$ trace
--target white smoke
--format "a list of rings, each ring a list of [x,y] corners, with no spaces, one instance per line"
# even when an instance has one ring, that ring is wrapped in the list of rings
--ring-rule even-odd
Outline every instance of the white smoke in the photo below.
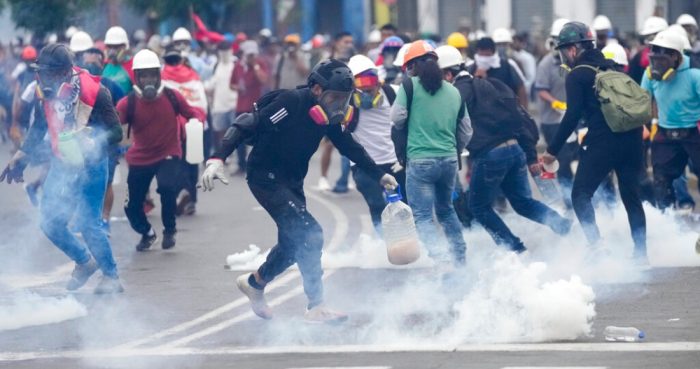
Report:
[[[3,298],[4,302],[0,306],[0,331],[17,329],[26,327],[43,325],[62,322],[86,316],[88,312],[85,306],[70,295],[63,297],[49,297],[41,296],[35,293],[24,291],[20,291]]]

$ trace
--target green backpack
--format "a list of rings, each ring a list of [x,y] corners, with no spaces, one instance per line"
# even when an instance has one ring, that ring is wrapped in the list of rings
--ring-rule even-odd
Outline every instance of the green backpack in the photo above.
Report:
[[[612,131],[617,133],[626,132],[638,128],[647,123],[652,119],[651,107],[651,98],[648,92],[639,86],[634,80],[624,73],[610,70],[602,71],[592,66],[586,65],[581,65],[574,68],[584,67],[594,70],[596,74],[594,85],[597,97],[601,105],[601,110],[608,125]]]

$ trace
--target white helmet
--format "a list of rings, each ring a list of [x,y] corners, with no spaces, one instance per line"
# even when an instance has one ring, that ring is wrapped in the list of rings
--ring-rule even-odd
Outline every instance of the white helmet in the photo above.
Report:
[[[133,70],[135,70],[161,68],[160,58],[152,50],[144,49],[135,54],[133,61]]]
[[[628,64],[628,57],[625,49],[618,43],[609,43],[601,50],[606,59],[612,60],[617,64],[627,66]]]
[[[408,49],[412,43],[405,43],[399,50],[393,63],[394,66],[398,67],[402,67],[404,63],[404,57]]]
[[[692,25],[693,26],[698,27],[698,24],[696,20],[692,15],[688,14],[682,14],[676,19],[676,24],[678,24],[682,26]]]
[[[382,41],[381,38],[381,33],[380,31],[375,29],[370,32],[368,36],[368,42],[371,43],[378,43]]]
[[[682,25],[678,24],[673,24],[666,30],[671,31],[676,33],[684,39],[684,50],[688,50],[688,51],[692,49],[692,47],[689,41],[687,32],[685,30]]]
[[[610,20],[607,16],[603,15],[599,15],[594,18],[591,27],[594,31],[612,30],[612,24]]]
[[[69,48],[74,53],[82,52],[91,48],[95,45],[90,35],[83,31],[76,31],[70,39]]]
[[[685,45],[688,41],[687,42],[687,37],[684,37],[672,30],[666,30],[657,34],[654,39],[650,43],[650,45],[656,46],[677,51],[682,55],[684,50]]]
[[[459,50],[452,46],[448,45],[444,45],[436,48],[435,51],[438,56],[438,64],[441,69],[446,69],[452,67],[458,66],[464,63],[464,59]]]
[[[191,41],[192,39],[191,33],[185,28],[181,27],[176,29],[172,36],[172,40],[173,42],[182,41]]]
[[[71,39],[75,33],[79,31],[79,30],[77,27],[73,26],[69,26],[66,30],[64,34],[65,38],[67,39]]]
[[[655,34],[667,29],[668,25],[667,21],[663,18],[655,16],[651,16],[645,20],[643,27],[639,34],[642,36],[647,36]]]
[[[552,24],[550,32],[550,36],[553,37],[558,37],[564,25],[570,22],[570,20],[565,18],[557,18]]]
[[[352,56],[349,60],[347,65],[351,71],[354,76],[356,76],[363,72],[374,69],[376,70],[377,66],[371,61],[371,59],[364,55],[359,54]]]
[[[495,43],[512,43],[513,41],[511,32],[507,29],[503,28],[499,28],[495,30],[494,31],[492,37]]]
[[[123,28],[118,26],[115,26],[108,29],[105,35],[104,41],[105,45],[126,45],[127,49],[129,46],[129,40],[126,32]]]

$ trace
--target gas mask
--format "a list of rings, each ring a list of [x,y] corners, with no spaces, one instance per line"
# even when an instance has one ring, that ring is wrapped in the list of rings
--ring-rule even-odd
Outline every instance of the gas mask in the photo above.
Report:
[[[83,69],[87,70],[91,75],[98,76],[102,74],[102,72],[103,68],[101,64],[97,63],[88,63],[84,65],[83,64]]]
[[[178,51],[179,51],[181,56],[184,58],[188,57],[191,51],[191,46],[189,41],[177,41],[173,43],[173,48]]]
[[[71,75],[70,70],[66,71],[67,70],[45,69],[47,70],[41,70],[36,73],[37,85],[37,92],[41,99],[52,99],[54,98],[69,99],[73,92],[73,88],[71,84]]]
[[[115,64],[120,64],[124,61],[126,53],[126,49],[122,47],[108,47],[106,53],[107,59],[110,63]]]
[[[648,78],[659,81],[666,81],[672,78],[675,74],[675,69],[676,65],[671,56],[674,52],[673,50],[663,48],[656,46],[652,46],[649,56],[650,64],[646,71]]]
[[[559,59],[560,63],[560,67],[566,71],[570,72],[575,65],[576,61],[576,56],[570,56],[569,47],[558,50]],[[577,47],[576,50],[576,55],[580,52]]]
[[[370,92],[359,90],[354,94],[355,105],[362,109],[370,109],[374,108],[378,106],[382,103],[383,99],[382,94],[378,92]]]
[[[312,107],[309,111],[309,115],[316,124],[321,125],[328,125],[347,124],[352,118],[354,112],[352,107],[348,104],[353,93],[349,92],[327,90],[322,92],[318,100],[318,104]]]
[[[133,87],[137,95],[147,100],[155,100],[160,94],[164,87],[161,82],[159,69],[154,69],[152,70],[138,70],[136,74],[136,80],[137,82]]]

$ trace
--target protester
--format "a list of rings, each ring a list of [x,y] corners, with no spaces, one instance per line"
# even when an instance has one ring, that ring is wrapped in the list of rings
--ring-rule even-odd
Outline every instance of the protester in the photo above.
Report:
[[[276,63],[277,67],[275,75],[275,89],[292,89],[304,84],[310,69],[310,58],[308,54],[300,50],[301,40],[299,34],[289,34],[284,39],[284,49]]]
[[[132,67],[132,62],[129,49],[129,40],[126,32],[122,27],[116,26],[107,30],[104,41],[106,48],[107,63],[104,68],[103,73],[103,77],[111,80],[118,84],[122,91],[126,94],[131,93],[134,77]]]
[[[468,69],[469,73],[478,78],[495,78],[500,80],[512,89],[523,107],[527,108],[529,101],[524,82],[525,80],[516,62],[509,58],[499,55],[496,51],[496,44],[492,38],[484,37],[477,41],[476,48],[475,63],[471,64]]]

